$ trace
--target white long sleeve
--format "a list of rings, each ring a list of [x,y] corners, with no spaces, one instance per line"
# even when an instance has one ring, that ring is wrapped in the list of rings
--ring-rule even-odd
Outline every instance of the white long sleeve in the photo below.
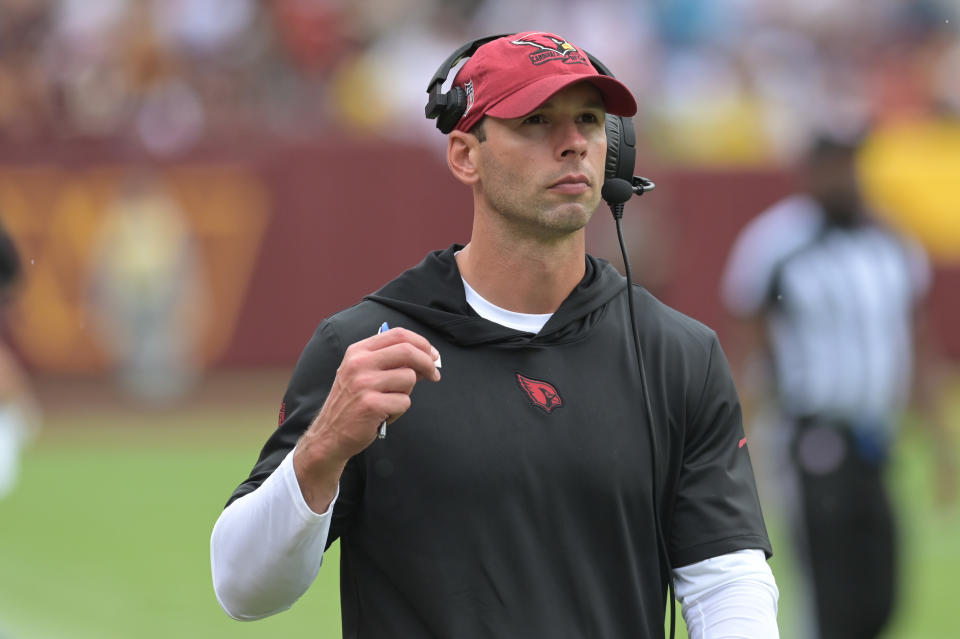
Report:
[[[314,581],[321,565],[324,548],[329,532],[333,503],[323,515],[313,512],[304,500],[293,468],[291,451],[261,486],[233,502],[219,516],[211,536],[211,566],[215,593],[222,608],[236,620],[252,620],[262,618],[285,610],[292,606]]]
[[[712,558],[673,570],[677,598],[681,603],[690,639],[777,639],[779,635],[776,618],[779,593],[772,573],[761,550],[743,550]]]

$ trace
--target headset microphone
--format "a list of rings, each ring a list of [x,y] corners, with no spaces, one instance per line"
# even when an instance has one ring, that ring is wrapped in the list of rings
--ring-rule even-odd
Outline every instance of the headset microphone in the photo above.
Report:
[[[649,179],[638,176],[633,176],[632,181],[616,177],[606,179],[601,190],[601,196],[608,203],[615,218],[619,221],[623,213],[624,204],[634,195],[642,195],[646,192],[654,190],[655,184]]]
[[[622,178],[610,178],[605,181],[601,191],[602,198],[610,205],[614,205],[626,203],[633,195],[641,195],[646,192],[651,191],[655,189],[655,183],[646,178],[634,175],[632,183]]]
[[[634,194],[633,188],[630,182],[621,178],[612,178],[605,181],[602,187],[601,192],[602,197],[606,202],[612,206],[623,204],[629,200]]]

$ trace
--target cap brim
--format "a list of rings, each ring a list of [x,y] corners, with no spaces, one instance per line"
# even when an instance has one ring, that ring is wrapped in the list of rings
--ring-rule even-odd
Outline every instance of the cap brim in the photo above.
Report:
[[[597,87],[602,95],[606,112],[622,116],[633,116],[637,111],[637,104],[632,94],[626,86],[612,77],[600,75],[554,75],[541,78],[516,91],[496,104],[487,108],[484,114],[500,118],[517,118],[531,113],[559,91],[576,83],[587,82]]]

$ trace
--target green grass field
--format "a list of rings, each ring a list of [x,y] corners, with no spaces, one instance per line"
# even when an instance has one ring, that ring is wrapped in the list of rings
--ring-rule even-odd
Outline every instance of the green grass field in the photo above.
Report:
[[[275,422],[276,407],[267,401],[253,406],[247,403],[228,409],[210,405],[161,413],[103,407],[62,407],[48,413],[46,425],[27,451],[18,489],[0,504],[0,638],[5,639],[142,639],[179,637],[228,638],[293,636],[340,637],[336,546],[314,586],[290,611],[252,624],[232,621],[220,610],[212,591],[208,556],[210,530],[226,498],[251,467],[263,438]],[[960,518],[934,510],[927,454],[918,438],[907,433],[892,471],[903,519],[906,548],[902,604],[892,638],[935,639],[954,635],[953,595],[960,570]],[[787,639],[797,618],[796,587],[782,528],[770,509],[768,517],[777,553],[773,565],[781,590],[781,634]]]

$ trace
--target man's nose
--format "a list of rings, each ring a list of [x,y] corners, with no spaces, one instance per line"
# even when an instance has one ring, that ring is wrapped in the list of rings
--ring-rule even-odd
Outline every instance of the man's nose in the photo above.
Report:
[[[586,152],[589,146],[587,137],[575,121],[570,121],[562,124],[559,128],[557,133],[558,137],[558,143],[559,155],[564,158],[568,157],[572,154],[577,155],[582,157]]]

